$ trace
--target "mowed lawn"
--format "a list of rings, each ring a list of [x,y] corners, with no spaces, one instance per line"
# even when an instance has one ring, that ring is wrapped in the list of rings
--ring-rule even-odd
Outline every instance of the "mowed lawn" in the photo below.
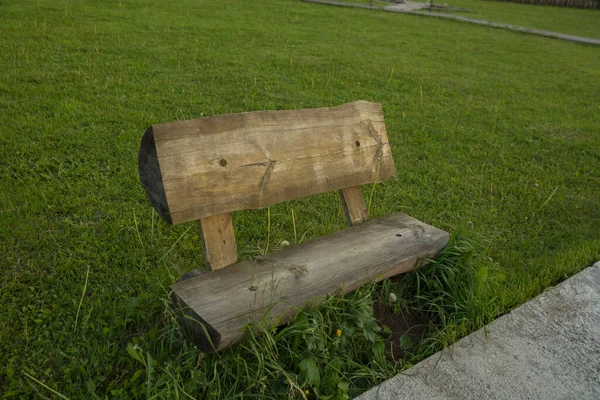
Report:
[[[435,8],[431,11],[426,9],[419,12],[435,14],[453,14],[462,15],[468,18],[479,19],[530,28],[592,38],[600,38],[600,13],[596,10],[582,9],[566,7],[546,6],[508,2],[493,0],[457,0],[441,1],[433,0],[434,6],[447,7],[449,8]],[[381,8],[390,5],[390,1],[380,0],[337,0],[338,2],[370,5]],[[423,3],[426,1],[415,1]]]
[[[500,315],[600,258],[600,48],[449,21],[355,9],[314,5],[290,0],[234,1],[140,0],[91,2],[38,0],[0,3],[0,341],[0,398],[53,396],[46,386],[70,398],[143,397],[162,384],[200,397],[201,388],[187,384],[202,374],[204,356],[186,345],[168,309],[169,285],[187,271],[204,265],[196,224],[168,227],[151,209],[137,177],[137,151],[142,134],[150,124],[234,112],[333,106],[360,99],[382,102],[398,178],[375,187],[371,209],[375,217],[399,211],[454,233],[459,228],[484,243],[479,254],[498,284],[486,286]],[[293,201],[298,235],[310,240],[343,228],[345,219],[336,193]],[[267,247],[267,211],[236,212],[234,222],[241,258],[258,254]],[[271,208],[270,250],[283,240],[294,241],[289,203]],[[152,358],[151,371],[132,355],[132,349]],[[227,387],[210,392],[215,399],[225,395]]]
[[[566,7],[545,6],[488,0],[451,0],[447,2],[438,2],[434,0],[434,4],[441,4],[460,9],[465,11],[451,11],[452,14],[459,14],[467,17],[531,28],[579,36],[594,38],[600,38],[600,13],[596,10],[582,9]],[[446,14],[449,11],[441,11]]]

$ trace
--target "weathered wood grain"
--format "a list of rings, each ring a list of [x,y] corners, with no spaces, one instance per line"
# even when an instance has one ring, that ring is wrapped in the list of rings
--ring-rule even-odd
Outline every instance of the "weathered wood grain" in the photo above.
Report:
[[[140,151],[140,176],[150,200],[162,217],[174,224],[244,209],[259,209],[287,200],[387,179],[394,175],[395,171],[380,103],[358,101],[337,107],[283,111],[264,111],[227,115],[154,125],[147,132]]]
[[[216,270],[227,266],[233,264],[237,261],[237,247],[232,222],[232,217],[231,213],[226,213],[199,219],[199,223],[204,253],[207,266],[212,270]]]
[[[367,282],[386,278],[414,269],[419,259],[434,257],[448,242],[447,233],[403,214],[395,214],[388,217],[365,222],[343,231],[293,247],[283,249],[271,254],[237,264],[176,283],[172,286],[174,297],[188,315],[184,329],[201,350],[207,352],[214,351],[205,333],[205,329],[216,349],[220,350],[239,341],[243,335],[243,327],[248,323],[264,319],[270,323],[283,323],[297,313],[298,309],[308,302],[317,303],[322,296],[333,294],[339,291],[346,293]]]
[[[356,225],[369,219],[367,206],[364,199],[360,185],[354,187],[346,188],[339,191],[341,199],[343,204],[346,217],[350,226]]]
[[[149,127],[143,135],[138,156],[138,172],[142,185],[145,189],[148,199],[160,216],[170,224],[172,224],[169,207],[166,199],[156,148],[153,131],[152,127]]]

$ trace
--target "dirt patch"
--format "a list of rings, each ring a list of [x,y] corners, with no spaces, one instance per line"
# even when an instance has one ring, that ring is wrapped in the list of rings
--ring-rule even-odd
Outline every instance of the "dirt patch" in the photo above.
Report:
[[[398,313],[394,313],[394,311],[389,305],[378,302],[373,305],[375,317],[380,325],[389,327],[392,332],[391,336],[386,340],[386,349],[392,358],[396,360],[402,359],[406,353],[414,349],[416,345],[424,336],[427,332],[429,324],[422,314],[409,310],[402,310]],[[410,339],[410,344],[407,345],[406,336]]]

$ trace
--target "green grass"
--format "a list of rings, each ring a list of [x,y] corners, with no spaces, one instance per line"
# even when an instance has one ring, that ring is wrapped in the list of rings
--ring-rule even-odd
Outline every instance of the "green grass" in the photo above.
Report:
[[[561,33],[593,38],[600,38],[600,12],[596,10],[522,4],[489,0],[450,0],[438,1],[434,0],[434,5],[449,6],[463,11],[449,10],[433,10],[432,13],[439,13],[461,15],[470,18],[478,19]],[[392,4],[389,2],[374,0],[372,5],[382,7]],[[369,0],[343,0],[344,2],[351,3],[369,4]],[[447,38],[446,33],[441,33],[441,37]]]
[[[469,18],[481,19],[490,21],[543,30],[592,38],[600,38],[600,14],[599,10],[582,9],[522,4],[489,0],[450,0],[438,1],[434,0],[434,4],[445,5],[466,10],[466,12],[451,11],[451,14],[462,15]]]
[[[279,0],[251,1],[47,1],[0,2],[0,106],[4,120],[0,128],[0,341],[0,391],[6,399],[51,394],[40,382],[70,398],[130,398],[150,395],[224,397],[242,389],[231,381],[254,382],[247,392],[268,397],[285,390],[298,399],[300,394],[287,380],[339,396],[356,393],[394,373],[404,365],[374,364],[381,332],[368,339],[368,313],[357,319],[344,311],[369,301],[361,297],[329,300],[331,305],[310,313],[311,321],[322,321],[318,332],[324,347],[308,348],[312,335],[290,335],[272,347],[267,335],[220,357],[205,357],[183,340],[168,305],[168,286],[184,272],[204,265],[196,224],[168,227],[151,210],[137,177],[137,151],[143,131],[152,123],[241,111],[332,106],[359,99],[382,102],[399,178],[375,188],[372,211],[375,217],[399,211],[454,233],[459,227],[484,243],[471,264],[461,261],[461,252],[434,275],[423,272],[429,291],[413,292],[441,329],[432,348],[417,351],[411,362],[524,301],[600,258],[600,128],[600,52],[594,47],[449,21]],[[345,220],[337,194],[331,193],[293,201],[298,235],[308,240],[343,228]],[[267,211],[261,210],[233,214],[241,257],[257,255],[266,247]],[[288,203],[271,208],[271,249],[294,235]],[[469,305],[474,289],[490,306],[471,315],[434,302],[434,293],[449,293]],[[334,329],[344,322],[355,325],[339,364],[329,366]],[[433,285],[431,278],[473,264],[465,287]],[[503,7],[525,7],[533,22],[546,8],[497,3]],[[329,378],[315,386],[313,364]],[[482,286],[478,284],[485,273],[494,278]],[[573,19],[586,25],[585,11]],[[301,341],[295,351],[285,353],[295,340]]]

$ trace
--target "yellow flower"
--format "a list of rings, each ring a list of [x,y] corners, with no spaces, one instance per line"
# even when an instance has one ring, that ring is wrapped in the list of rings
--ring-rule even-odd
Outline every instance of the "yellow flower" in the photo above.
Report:
[[[306,396],[307,395],[310,393],[308,389],[306,389],[305,392]]]
[[[341,329],[337,329],[336,331],[336,335],[339,337],[340,335],[341,337],[342,331]]]

